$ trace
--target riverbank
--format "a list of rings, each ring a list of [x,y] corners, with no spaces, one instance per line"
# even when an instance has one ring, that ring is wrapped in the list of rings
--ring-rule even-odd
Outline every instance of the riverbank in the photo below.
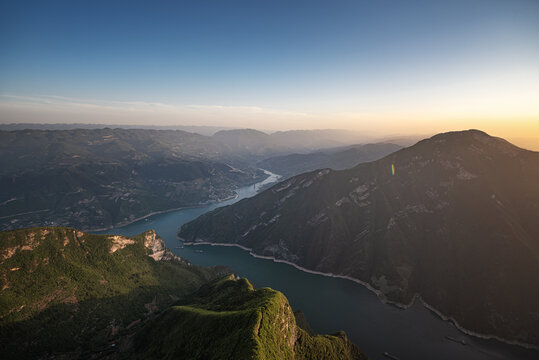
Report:
[[[224,203],[224,202],[236,199],[240,196],[239,192],[246,188],[252,187],[252,186],[256,188],[256,192],[263,190],[268,186],[278,181],[282,177],[279,175],[271,172],[264,169],[260,169],[268,176],[261,181],[250,184],[234,190],[235,195],[215,201],[202,203],[157,211],[152,212],[136,218],[135,219],[122,222],[101,228],[91,229],[84,229],[81,231],[90,232],[100,232],[122,227],[132,224],[138,221],[143,220],[152,216],[172,212],[181,210],[201,208],[206,206]]]
[[[189,209],[199,208],[207,205],[197,205],[187,206],[175,208],[158,211],[152,212],[140,217],[128,221],[122,222],[108,226],[103,228],[91,229],[82,229],[82,231],[87,232],[97,232],[106,231],[115,228],[120,228],[155,215],[182,210]],[[222,200],[225,201],[227,200]]]
[[[237,247],[248,252],[252,257],[262,259],[271,260],[276,263],[283,263],[292,266],[301,271],[312,274],[335,278],[339,278],[349,280],[359,284],[363,286],[375,294],[382,303],[396,307],[404,310],[414,305],[416,300],[420,301],[421,305],[438,316],[442,320],[450,322],[461,332],[467,335],[482,339],[495,340],[506,344],[519,346],[526,349],[533,350],[539,350],[538,346],[531,344],[505,339],[493,334],[483,334],[472,331],[463,327],[453,318],[443,314],[433,306],[424,301],[419,294],[416,293],[408,304],[405,304],[388,300],[383,292],[375,288],[370,284],[361,280],[349,276],[322,272],[305,268],[291,262],[270,256],[261,255],[254,253],[252,249],[239,244],[225,243],[214,243],[205,241],[195,242],[183,242],[183,238],[179,238],[185,246],[193,246],[204,245],[230,247]]]

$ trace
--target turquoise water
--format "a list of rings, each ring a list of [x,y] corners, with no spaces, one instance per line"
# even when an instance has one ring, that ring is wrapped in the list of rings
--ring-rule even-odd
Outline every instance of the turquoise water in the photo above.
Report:
[[[217,204],[180,210],[156,215],[120,228],[112,229],[101,233],[119,234],[128,236],[135,235],[150,229],[155,229],[172,251],[197,265],[229,265],[237,275],[248,278],[256,287],[268,286],[283,292],[289,300],[293,308],[303,310],[312,328],[319,333],[330,333],[342,330],[346,331],[351,340],[362,348],[371,359],[389,359],[382,354],[386,351],[402,360],[433,359],[539,359],[539,352],[505,344],[497,341],[480,339],[463,334],[450,323],[443,320],[420,304],[416,304],[407,310],[403,310],[381,303],[376,295],[361,285],[348,280],[327,277],[303,272],[289,265],[252,257],[248,252],[239,248],[204,245],[182,248],[177,236],[179,226],[217,207],[228,205],[255,194],[263,187],[277,180],[278,176],[271,174],[264,182],[237,190],[239,197]],[[446,336],[467,341],[465,346],[450,340]]]

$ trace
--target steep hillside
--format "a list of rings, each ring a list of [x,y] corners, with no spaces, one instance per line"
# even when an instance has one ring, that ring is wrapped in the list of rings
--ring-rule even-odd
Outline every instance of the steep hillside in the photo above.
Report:
[[[222,276],[230,271],[225,268],[203,268],[189,265],[186,261],[174,255],[164,247],[164,242],[152,230],[131,238],[118,236],[96,235],[87,234],[71,228],[48,228],[42,227],[0,233],[0,350],[4,359],[33,359],[41,357],[51,358],[60,353],[70,358],[97,356],[111,351],[111,345],[122,333],[132,331],[138,324],[147,320],[182,296],[193,292],[209,280]]]
[[[477,333],[493,335],[512,341],[539,345],[539,289],[536,285],[539,261],[539,153],[520,149],[503,140],[476,130],[440,134],[374,162],[361,164],[352,169],[343,171],[320,170],[291,178],[254,197],[204,215],[181,228],[179,236],[188,242],[236,243],[252,249],[255,253],[292,262],[308,269],[355,278],[369,284],[383,300],[409,305],[416,295],[443,314],[456,320],[460,326]]]
[[[210,137],[179,131],[171,131],[111,129],[99,129],[89,130],[79,129],[75,130],[55,131],[29,130],[0,133],[0,230],[43,225],[65,225],[88,229],[103,228],[128,222],[153,212],[218,200],[234,196],[236,187],[250,184],[262,179],[265,175],[232,156],[229,151]]]
[[[306,321],[301,315],[299,323],[306,331],[297,326],[293,313],[284,295],[269,288],[255,290],[246,279],[235,280],[227,267],[205,268],[191,265],[165,248],[163,240],[152,230],[134,237],[87,234],[71,228],[42,227],[0,233],[0,350],[3,359],[166,359],[179,358],[205,360],[214,359],[366,359],[359,349],[342,333],[326,336],[311,334]]]
[[[263,160],[257,164],[259,167],[281,175],[286,178],[317,169],[330,168],[334,170],[341,170],[353,167],[361,163],[377,160],[402,148],[401,146],[387,143],[374,143],[376,144],[357,145],[343,148],[333,149],[329,149],[306,154],[292,154],[273,157]]]
[[[196,293],[180,301],[146,326],[136,337],[134,351],[128,356],[143,359],[230,359],[238,360],[257,359],[306,359],[366,359],[358,347],[352,344],[343,332],[333,335],[310,335],[296,324],[295,317],[285,296],[281,293],[269,288],[256,289],[245,279],[235,280],[232,276],[211,284],[205,285]]]

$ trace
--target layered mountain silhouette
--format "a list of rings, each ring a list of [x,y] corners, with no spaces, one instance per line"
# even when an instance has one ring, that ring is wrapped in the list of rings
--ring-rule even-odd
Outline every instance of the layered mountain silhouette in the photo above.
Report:
[[[353,167],[363,162],[374,161],[386,156],[402,148],[401,146],[389,143],[376,143],[372,144],[358,145],[336,148],[304,154],[297,153],[272,157],[260,161],[257,165],[262,168],[278,174],[286,178],[306,172],[322,168],[330,168],[336,170],[341,170]]]
[[[179,130],[89,128],[72,128],[93,126],[81,124],[56,125],[22,124],[39,128],[0,132],[0,230],[46,225],[65,225],[87,229],[106,228],[124,224],[151,213],[187,206],[198,205],[234,197],[236,189],[262,180],[267,176],[255,164],[269,156],[316,149],[331,144],[347,144],[358,135],[348,135],[336,130],[293,131],[271,134],[247,129],[220,131],[213,136],[206,136]],[[69,130],[39,130],[42,128],[66,128]],[[3,127],[9,129],[19,127],[12,124]]]
[[[250,129],[236,129],[232,130],[224,130],[216,132],[212,138],[223,145],[236,154],[248,155],[252,158],[257,159],[286,154],[293,152],[310,152],[324,148],[331,148],[349,145],[365,141],[367,137],[359,133],[342,130],[302,130],[280,131],[269,134],[258,130]]]
[[[278,184],[254,197],[206,214],[182,227],[179,234],[185,242],[235,243],[251,249],[255,253],[291,262],[307,269],[359,279],[373,288],[382,300],[404,305],[410,304],[418,295],[420,299],[467,330],[516,342],[539,345],[539,288],[536,284],[539,269],[539,153],[522,149],[478,130],[439,134],[377,161],[361,164],[349,170],[335,171],[324,169],[296,176]]]

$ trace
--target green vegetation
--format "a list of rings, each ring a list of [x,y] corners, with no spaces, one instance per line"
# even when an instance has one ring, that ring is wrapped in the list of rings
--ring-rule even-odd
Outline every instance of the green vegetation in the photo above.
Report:
[[[134,237],[129,237],[87,234],[71,228],[42,227],[0,233],[0,350],[3,359],[103,358],[114,359],[232,359],[364,359],[363,355],[342,333],[332,336],[313,336],[298,326],[287,300],[280,292],[267,288],[257,290],[245,279],[236,280],[225,267],[204,268],[191,265],[171,253],[153,230]],[[308,325],[303,316],[302,326],[307,329]]]
[[[117,241],[127,241],[124,247],[110,253],[115,241],[111,236],[86,234],[70,228],[34,228],[0,233],[0,339],[0,350],[10,358],[34,358],[38,355],[69,352],[76,354],[90,353],[104,347],[134,322],[145,320],[183,296],[196,290],[204,283],[227,272],[222,268],[203,268],[189,265],[178,258],[171,261],[156,261],[150,257],[149,241],[162,242],[152,230],[132,238],[121,238]]]
[[[245,279],[235,279],[231,276],[206,285],[194,294],[186,297],[152,321],[137,335],[135,348],[131,356],[142,359],[213,359],[218,360],[269,359],[366,359],[359,349],[348,341],[343,332],[335,335],[312,336],[297,325],[294,315],[286,298],[282,293],[268,288],[256,289]]]

